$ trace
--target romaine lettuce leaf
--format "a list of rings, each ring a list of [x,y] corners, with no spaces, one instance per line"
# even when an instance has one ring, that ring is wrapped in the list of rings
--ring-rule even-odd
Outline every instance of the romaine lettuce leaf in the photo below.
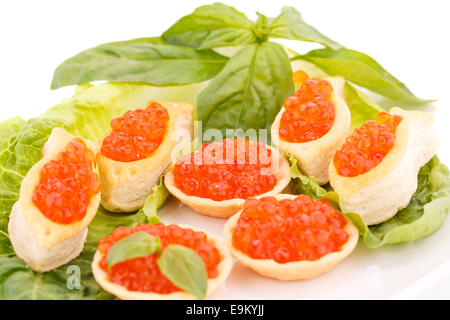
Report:
[[[79,86],[73,97],[48,110],[39,117],[25,121],[20,118],[14,118],[0,122],[0,211],[0,299],[110,299],[114,297],[106,293],[98,286],[93,277],[90,266],[98,241],[117,227],[122,225],[131,226],[148,221],[143,211],[133,214],[117,214],[108,212],[100,207],[96,216],[89,226],[89,232],[82,254],[68,264],[50,272],[44,273],[36,273],[27,268],[24,262],[15,256],[7,232],[8,217],[12,206],[19,196],[19,191],[22,180],[28,171],[40,158],[40,151],[54,127],[59,126],[78,136],[98,141],[108,132],[110,121],[129,108],[144,107],[149,100],[169,101],[174,97],[187,97],[188,102],[194,103],[197,94],[205,84],[190,85],[174,88],[158,88],[145,85],[115,84],[108,84],[94,86],[88,85]],[[156,189],[157,196],[151,197],[145,205],[149,208],[159,208],[166,196],[164,185],[160,184]],[[77,276],[81,287],[71,289],[71,283],[77,283]]]
[[[427,236],[436,231],[444,222],[450,211],[450,173],[447,167],[439,161],[438,157],[434,156],[426,165],[422,167],[418,175],[418,187],[408,206],[400,211],[392,218],[382,223],[372,226],[367,226],[362,219],[357,213],[347,212],[340,202],[337,193],[320,186],[314,178],[303,175],[298,168],[296,160],[291,157],[291,175],[294,179],[292,182],[294,189],[297,193],[307,194],[316,199],[325,198],[332,200],[334,204],[339,204],[341,211],[349,217],[358,228],[363,241],[369,248],[377,248],[385,245],[403,242],[411,242]]]

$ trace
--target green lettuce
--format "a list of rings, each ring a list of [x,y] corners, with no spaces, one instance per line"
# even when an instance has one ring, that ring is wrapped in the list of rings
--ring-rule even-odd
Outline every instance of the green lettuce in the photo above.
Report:
[[[7,231],[8,218],[13,204],[17,201],[22,180],[28,171],[40,158],[40,151],[54,127],[59,126],[78,136],[98,141],[108,132],[111,120],[129,108],[144,107],[149,100],[168,101],[175,97],[193,103],[197,94],[205,84],[188,85],[175,88],[158,88],[146,85],[118,84],[107,83],[95,86],[85,85],[78,87],[74,96],[51,108],[39,117],[25,121],[18,117],[0,122],[0,145],[1,149],[0,162],[0,299],[110,299],[114,297],[103,291],[94,280],[90,265],[99,240],[110,233],[119,226],[134,226],[140,223],[157,220],[156,211],[164,202],[168,194],[162,182],[154,188],[154,194],[147,199],[145,209],[133,214],[118,214],[109,212],[100,207],[96,216],[89,226],[88,237],[81,255],[66,265],[48,273],[37,273],[27,268],[24,262],[15,256]],[[79,289],[70,285],[79,276]]]
[[[421,168],[418,175],[418,187],[410,202],[407,207],[401,210],[392,218],[382,223],[371,226],[366,226],[359,214],[346,211],[340,202],[338,194],[331,190],[330,186],[321,187],[313,177],[309,177],[302,174],[298,167],[295,159],[290,156],[292,183],[295,192],[309,195],[315,199],[325,198],[330,199],[332,203],[340,207],[341,211],[349,217],[358,228],[363,241],[369,248],[376,248],[394,243],[409,242],[417,240],[427,236],[439,229],[447,217],[450,210],[450,173],[447,167],[441,163],[437,156],[433,157],[428,163]]]

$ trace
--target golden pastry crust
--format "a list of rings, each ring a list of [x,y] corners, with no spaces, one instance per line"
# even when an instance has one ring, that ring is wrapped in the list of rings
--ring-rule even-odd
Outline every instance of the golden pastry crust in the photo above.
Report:
[[[359,236],[358,230],[348,218],[346,218],[347,222],[345,229],[349,236],[348,240],[343,246],[340,251],[330,253],[314,261],[302,261],[290,262],[282,264],[270,259],[254,259],[237,249],[233,247],[232,240],[233,233],[242,211],[240,211],[229,219],[225,225],[223,234],[225,242],[230,249],[233,256],[243,264],[258,273],[264,276],[284,281],[291,280],[302,280],[314,278],[328,271],[348,256],[353,250],[358,242]],[[278,200],[289,199],[296,199],[296,195],[279,194],[275,196]]]
[[[104,270],[100,268],[99,264],[102,258],[102,254],[97,250],[92,263],[92,270],[96,281],[104,290],[114,295],[122,300],[193,300],[198,298],[193,295],[182,291],[166,294],[162,294],[151,292],[145,292],[131,291],[121,285],[110,282],[108,275]],[[208,242],[214,245],[220,252],[222,259],[217,267],[218,271],[218,276],[212,279],[208,279],[208,283],[207,296],[213,292],[225,282],[232,268],[232,258],[227,247],[214,236],[209,233],[194,227],[184,225],[180,225],[180,227],[187,228],[197,231],[203,231],[207,236]]]
[[[102,183],[102,196],[101,203],[104,208],[113,212],[130,212],[142,208],[146,199],[151,193],[153,187],[159,183],[160,177],[170,163],[175,146],[179,143],[181,138],[192,137],[193,126],[192,121],[193,106],[186,103],[160,103],[165,107],[169,114],[169,120],[166,135],[154,154],[148,158],[131,162],[121,162],[110,159],[99,153],[97,157],[97,162]]]
[[[344,95],[343,90],[344,90],[345,80],[340,77],[329,77],[325,78],[333,87],[333,92],[331,99],[335,107],[335,119],[331,128],[325,135],[318,139],[309,142],[299,143],[294,143],[286,141],[279,137],[279,127],[282,114],[285,110],[283,106],[272,125],[271,134],[273,143],[278,147],[281,152],[293,155],[298,162],[299,167],[306,175],[315,177],[319,184],[326,184],[329,180],[328,168],[335,151],[343,144],[348,133],[351,119],[350,111],[343,99]]]
[[[17,255],[28,263],[31,268],[36,271],[48,271],[66,263],[77,256],[82,250],[87,233],[87,227],[96,214],[100,201],[100,192],[92,197],[87,209],[85,217],[81,220],[67,225],[55,223],[43,215],[32,201],[32,196],[36,187],[40,180],[40,173],[43,166],[50,161],[56,159],[59,152],[65,151],[67,144],[77,137],[60,128],[54,128],[47,142],[42,149],[43,158],[29,170],[22,182],[19,199],[13,207],[8,227],[10,238]],[[100,149],[95,142],[83,139],[89,149],[95,153]]]
[[[211,199],[188,195],[181,190],[175,185],[173,171],[173,167],[167,171],[164,177],[164,182],[169,192],[177,198],[183,203],[198,213],[209,216],[223,218],[227,218],[231,216],[241,209],[246,199],[233,199],[220,201],[216,201]],[[256,196],[256,198],[278,194],[282,192],[290,182],[290,168],[289,163],[277,150],[272,147],[268,146],[272,152],[272,159],[273,163],[278,163],[275,174],[277,182],[273,189],[263,194]]]
[[[438,138],[433,131],[434,116],[425,112],[413,111],[406,111],[396,107],[391,109],[388,113],[400,115],[402,119],[396,130],[394,145],[382,161],[368,172],[354,177],[346,177],[339,175],[332,160],[329,167],[330,181],[333,188],[339,195],[345,210],[360,214],[365,223],[369,225],[378,224],[391,218],[401,209],[407,206],[417,188],[417,178],[418,172],[434,155],[439,143]]]

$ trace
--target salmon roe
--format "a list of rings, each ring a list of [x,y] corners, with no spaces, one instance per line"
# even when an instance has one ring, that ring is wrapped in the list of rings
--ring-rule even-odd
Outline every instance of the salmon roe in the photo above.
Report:
[[[343,215],[332,206],[327,199],[323,199],[315,201],[310,197],[305,195],[300,195],[294,199],[278,200],[274,197],[266,197],[258,199],[248,199],[245,203],[244,207],[233,233],[232,242],[234,247],[254,259],[272,259],[279,263],[284,263],[305,260],[316,260],[329,253],[339,251],[347,241],[348,235],[345,229],[347,222]]]
[[[398,115],[392,115],[385,112],[381,112],[376,116],[376,120],[371,120],[364,122],[362,126],[354,131],[346,140],[341,149],[337,151],[333,159],[334,165],[339,174],[346,177],[353,177],[367,172],[379,164],[394,145],[395,139],[395,132],[397,127],[403,118]]]
[[[286,110],[283,113],[280,122],[279,134],[282,139],[289,142],[298,143],[313,141],[323,136],[331,129],[335,116],[335,110],[334,105],[330,100],[333,89],[330,83],[324,79],[316,78],[310,78],[305,80],[299,89],[295,92],[294,96],[286,98],[283,105]],[[304,75],[300,74],[294,77],[294,81],[302,83]]]
[[[152,155],[161,143],[167,130],[169,115],[166,109],[160,104],[156,102],[152,102],[144,109],[129,110],[121,117],[113,119],[111,122],[112,131],[103,141],[101,149],[101,153],[105,156],[113,160],[124,162],[129,162],[144,159]]]
[[[167,278],[162,274],[157,264],[157,260],[160,254],[160,252],[143,257],[129,259],[118,263],[114,265],[109,269],[107,265],[106,258],[109,251],[116,242],[139,231],[143,231],[149,234],[160,238],[162,249],[171,244],[178,244],[194,250],[201,258],[204,262],[207,270],[208,278],[214,278],[218,276],[218,271],[217,267],[221,260],[220,253],[216,247],[207,241],[207,235],[203,232],[199,232],[186,228],[182,228],[176,225],[164,225],[162,222],[154,225],[146,224],[142,224],[138,225],[134,228],[126,227],[120,227],[114,230],[112,234],[102,239],[98,244],[98,248],[103,256],[99,264],[100,268],[106,272],[112,282],[123,286],[132,291],[151,292],[166,294],[182,290],[177,287]]]
[[[44,216],[56,223],[63,224],[69,224],[81,220],[85,217],[87,209],[93,195],[97,194],[101,188],[101,183],[99,178],[92,168],[92,164],[95,159],[95,155],[89,150],[81,139],[76,138],[66,146],[65,151],[59,153],[56,159],[50,161],[43,166],[40,173],[40,180],[34,191],[32,198],[33,202]]]
[[[263,142],[252,142],[243,138],[236,139],[225,139],[219,142],[207,143],[203,144],[201,149],[183,157],[177,161],[173,169],[174,179],[176,186],[188,195],[220,201],[238,198],[244,199],[264,193],[273,189],[277,181],[272,169],[272,158],[271,151]]]

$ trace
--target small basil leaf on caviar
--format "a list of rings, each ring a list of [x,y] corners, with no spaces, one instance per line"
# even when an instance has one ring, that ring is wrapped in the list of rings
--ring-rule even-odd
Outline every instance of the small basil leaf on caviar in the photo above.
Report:
[[[377,93],[395,100],[410,103],[422,103],[430,101],[420,99],[413,94],[406,86],[387,71],[376,61],[372,58],[365,54],[357,51],[345,48],[334,50],[330,48],[313,50],[299,57],[315,64],[327,73],[331,75],[338,75],[342,76],[353,83]]]
[[[268,26],[269,37],[315,42],[319,43],[331,48],[336,49],[341,47],[338,43],[330,39],[321,33],[316,29],[305,22],[304,21],[300,13],[292,7],[284,7],[280,15],[272,20]]]
[[[162,252],[157,261],[159,267],[162,274],[168,278],[173,284],[184,291],[192,294],[201,300],[206,296],[208,281],[207,271],[204,262],[197,253],[193,250],[180,245],[168,245]]]
[[[256,25],[241,12],[232,7],[219,3],[202,6],[198,8],[192,13],[183,17],[162,34],[162,38],[168,42],[179,45],[194,47],[201,49],[228,46],[234,46],[254,43],[258,40],[253,30]]]
[[[150,255],[159,251],[161,247],[161,243],[159,238],[142,231],[140,231],[135,233],[120,240],[114,244],[108,252],[106,261],[109,268],[118,263],[129,259],[146,256]]]
[[[205,81],[215,76],[225,65],[227,58],[210,50],[200,51],[190,48],[166,44],[157,43],[150,37],[148,42],[143,39],[112,43],[103,45],[86,50],[67,60],[56,68],[50,88],[55,89],[65,86],[85,83],[97,80],[104,80],[116,82],[133,82],[146,83],[158,86],[181,85]]]
[[[407,207],[401,210],[392,218],[380,224],[372,226],[366,226],[359,215],[355,213],[345,213],[358,228],[365,244],[371,248],[377,248],[385,245],[403,242],[411,242],[427,236],[439,229],[447,217],[450,211],[450,173],[447,167],[435,156],[424,166],[420,170],[418,176],[418,187],[410,202]],[[345,208],[342,208],[344,213]]]
[[[196,112],[198,119],[202,121],[203,131],[210,129],[218,129],[225,135],[230,136],[230,131],[241,129],[245,130],[252,129],[257,133],[258,129],[266,129],[270,132],[270,127],[275,117],[279,111],[285,98],[293,93],[294,87],[291,76],[292,72],[288,57],[282,47],[276,43],[265,42],[246,46],[232,56],[224,68],[199,95]],[[231,135],[236,134],[232,131]]]
[[[360,127],[365,121],[375,119],[378,113],[383,110],[378,104],[362,92],[346,82],[344,89],[345,97],[345,101],[351,112],[351,120],[350,131],[352,131],[356,128]]]

